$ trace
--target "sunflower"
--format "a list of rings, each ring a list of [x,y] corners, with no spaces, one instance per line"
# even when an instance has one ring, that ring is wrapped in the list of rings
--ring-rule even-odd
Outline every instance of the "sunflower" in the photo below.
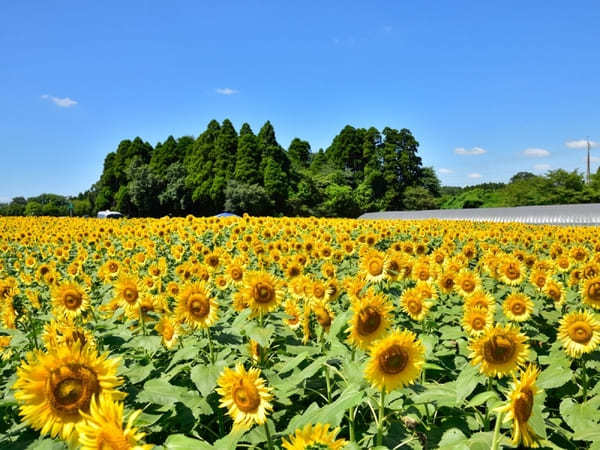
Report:
[[[474,308],[480,308],[488,312],[493,315],[495,312],[496,307],[496,303],[494,297],[480,288],[476,290],[473,294],[465,298],[465,302],[464,304],[465,310],[470,310]]]
[[[513,256],[506,255],[502,259],[499,266],[499,272],[501,281],[509,285],[517,285],[521,283],[524,279],[525,275],[525,271],[523,265],[519,259]]]
[[[365,369],[365,377],[376,389],[391,391],[399,387],[403,387],[414,382],[420,375],[424,362],[425,347],[413,332],[396,330],[386,337],[374,343],[370,350],[370,358]]]
[[[64,319],[60,320],[53,320],[45,324],[42,339],[46,348],[53,348],[62,345],[71,346],[78,342],[81,347],[88,346],[94,348],[96,347],[95,339],[92,333],[89,329],[78,326],[69,319]]]
[[[545,285],[543,292],[554,301],[555,306],[559,306],[563,304],[565,300],[565,292],[562,285],[553,280],[548,280]]]
[[[108,449],[119,450],[149,450],[153,448],[154,444],[139,444],[145,435],[132,426],[136,418],[141,414],[142,410],[137,410],[130,415],[124,429],[123,426],[123,415],[124,403],[116,402],[108,395],[101,395],[90,400],[89,413],[82,412],[83,421],[77,423],[78,442],[82,450],[104,450]]]
[[[246,299],[248,300],[249,306],[252,310],[254,315],[265,314],[275,309],[279,304],[283,295],[282,285],[282,281],[271,274],[267,272],[250,272],[244,278],[244,286],[242,290]]]
[[[533,302],[526,294],[515,292],[507,296],[502,305],[505,316],[511,321],[522,322],[528,320],[533,310]]]
[[[456,280],[456,273],[451,271],[445,271],[441,273],[438,279],[438,285],[441,291],[446,294],[451,294],[455,290]]]
[[[167,315],[163,315],[155,326],[155,330],[161,335],[163,345],[168,349],[173,349],[177,343],[182,333],[181,327],[178,322],[174,318]]]
[[[493,324],[493,317],[490,312],[479,307],[473,307],[475,308],[465,309],[462,322],[464,330],[471,336],[477,336],[481,334]]]
[[[384,254],[374,249],[365,251],[361,258],[361,261],[359,271],[360,276],[369,282],[380,282],[384,280],[387,274],[387,269],[388,263]]]
[[[348,341],[351,345],[367,350],[371,343],[385,335],[388,329],[390,322],[390,313],[393,307],[382,294],[369,294],[362,299],[351,303],[351,308],[353,315],[350,323]]]
[[[204,281],[195,283],[191,283],[186,286],[179,297],[175,311],[177,318],[194,329],[199,328],[207,328],[215,324],[218,318],[218,305],[215,299],[211,297]]]
[[[593,277],[585,280],[581,289],[581,294],[583,303],[588,305],[596,309],[600,309],[600,277]]]
[[[463,269],[458,274],[456,277],[456,287],[459,292],[463,295],[468,295],[472,294],[481,283],[479,277],[473,272],[469,270]]]
[[[513,445],[518,446],[523,445],[526,447],[538,447],[538,440],[540,439],[530,427],[528,423],[532,413],[536,394],[543,392],[535,384],[537,378],[540,372],[538,368],[533,365],[529,365],[527,369],[521,373],[521,377],[518,381],[513,375],[513,380],[507,404],[496,409],[497,412],[507,413],[504,419],[505,422],[513,421],[512,441]]]
[[[529,279],[530,282],[540,290],[542,290],[544,287],[548,278],[548,276],[545,270],[537,269],[536,269],[531,272]]]
[[[593,314],[584,310],[572,312],[562,317],[559,324],[558,336],[567,354],[574,358],[579,358],[582,354],[594,351],[600,343],[600,320]]]
[[[318,423],[316,425],[308,424],[300,429],[296,429],[293,435],[288,436],[282,440],[283,449],[290,450],[322,449],[335,450],[341,450],[349,443],[343,439],[335,439],[340,430],[339,427],[330,430],[330,425]]]
[[[469,344],[471,364],[476,365],[481,364],[480,371],[484,374],[491,377],[500,377],[507,374],[512,373],[521,365],[525,362],[528,354],[528,346],[525,342],[527,337],[521,333],[519,329],[510,325],[505,326],[501,325],[496,325],[485,330],[481,336],[475,339]]]
[[[329,329],[334,318],[334,315],[330,307],[323,301],[312,301],[311,304],[311,308],[315,315],[317,321],[321,327],[326,333]]]
[[[400,303],[402,310],[408,314],[413,320],[419,321],[423,320],[426,315],[433,304],[432,302],[426,301],[426,299],[431,297],[424,296],[421,291],[416,288],[412,288],[404,291],[400,298]]]
[[[244,276],[244,267],[240,259],[235,259],[228,264],[225,270],[225,275],[230,282],[238,286],[242,281]]]
[[[138,301],[143,290],[140,287],[141,285],[136,278],[126,275],[122,275],[117,282],[115,286],[116,290],[116,295],[113,302],[123,308],[127,315],[136,313],[139,308],[139,303]]]
[[[116,389],[123,381],[116,376],[120,358],[108,358],[107,353],[100,355],[95,350],[87,346],[82,347],[77,343],[72,346],[60,346],[49,349],[46,353],[38,350],[28,353],[17,371],[17,380],[14,385],[16,399],[21,403],[20,413],[24,421],[44,435],[48,434],[53,438],[58,436],[65,441],[72,438],[75,427],[83,418],[81,413],[88,413],[92,396],[105,393],[117,398],[123,396]]]
[[[53,309],[56,316],[74,318],[82,314],[82,312],[88,309],[90,305],[88,296],[82,287],[75,283],[71,282],[66,282],[52,289]]]
[[[273,397],[271,389],[265,385],[265,381],[260,375],[261,371],[256,368],[252,368],[247,371],[242,364],[237,364],[235,369],[225,368],[219,377],[217,383],[219,387],[216,390],[221,397],[220,406],[227,408],[229,416],[233,419],[234,424],[234,428],[248,429],[254,424],[264,424],[267,419],[267,415],[273,408],[270,402]]]

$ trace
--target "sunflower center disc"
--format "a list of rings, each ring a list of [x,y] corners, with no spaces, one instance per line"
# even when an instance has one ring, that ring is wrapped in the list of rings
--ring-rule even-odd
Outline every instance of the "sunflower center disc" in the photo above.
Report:
[[[115,262],[109,264],[108,268],[111,273],[116,273],[118,270],[118,266]]]
[[[235,403],[240,410],[246,413],[255,412],[260,404],[260,396],[258,390],[254,385],[244,381],[245,380],[240,380],[240,384],[233,387],[232,392],[232,396]]]
[[[261,282],[259,282],[254,288],[254,297],[257,302],[265,304],[270,302],[274,298],[274,293],[271,287]]]
[[[76,309],[81,305],[82,301],[82,297],[78,292],[69,290],[64,296],[64,304],[66,308],[72,310]]]
[[[506,270],[506,275],[509,279],[513,280],[518,278],[520,274],[520,272],[517,267],[513,264],[509,264]]]
[[[516,418],[519,423],[526,423],[531,415],[533,404],[533,396],[532,392],[528,389],[523,389],[519,394],[515,400],[514,405],[514,413]]]
[[[512,313],[516,315],[522,315],[525,311],[525,306],[520,302],[516,302],[518,303],[514,303],[511,308]]]
[[[475,287],[474,283],[470,280],[465,280],[462,284],[462,289],[466,292],[471,292],[473,291]]]
[[[125,300],[129,303],[135,303],[138,297],[138,294],[137,289],[131,288],[129,287],[124,290],[124,296]]]
[[[581,321],[577,321],[570,326],[568,330],[569,335],[572,340],[578,343],[583,344],[587,344],[591,340],[593,333],[592,329],[588,323]]]
[[[594,301],[600,301],[600,282],[597,282],[597,281],[590,284],[587,291],[588,296]]]
[[[448,277],[444,279],[443,284],[443,285],[445,289],[452,289],[454,285],[454,281],[452,278]]]
[[[369,270],[369,273],[373,276],[377,276],[381,274],[383,270],[383,266],[381,262],[377,260],[374,260],[370,261],[368,266]]]
[[[231,276],[233,280],[237,281],[241,280],[242,276],[242,271],[237,268],[233,268],[231,272]]]
[[[515,353],[515,345],[509,337],[502,335],[496,335],[484,343],[484,355],[486,360],[492,363],[501,364],[509,362]]]
[[[391,375],[397,374],[403,371],[408,364],[409,356],[405,349],[398,345],[394,344],[380,354],[378,359],[381,370],[385,373]]]
[[[421,302],[414,300],[412,300],[408,302],[408,307],[409,311],[413,314],[418,314],[420,313],[422,309],[422,305]]]
[[[75,414],[80,410],[87,412],[89,409],[89,404],[93,395],[99,393],[99,384],[96,376],[94,372],[88,368],[77,364],[72,364],[58,368],[53,371],[50,376],[48,383],[49,396],[52,407],[57,411],[65,413]]]
[[[367,336],[371,334],[376,331],[379,327],[381,323],[381,316],[377,310],[371,306],[367,306],[361,310],[358,319],[358,323],[357,330],[359,334],[363,336]]]
[[[485,325],[485,321],[482,319],[478,317],[479,318],[475,318],[472,322],[472,328],[478,331],[483,329]]]
[[[190,300],[190,312],[195,318],[200,319],[204,318],[209,312],[210,308],[209,304],[207,300],[201,296],[195,294]]]

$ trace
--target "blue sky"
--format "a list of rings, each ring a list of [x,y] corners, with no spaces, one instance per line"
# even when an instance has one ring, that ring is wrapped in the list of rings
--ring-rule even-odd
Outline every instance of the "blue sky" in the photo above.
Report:
[[[600,4],[596,1],[565,1],[311,2],[221,2],[173,1],[140,2],[122,1],[36,1],[2,2],[0,36],[0,116],[1,154],[0,201],[18,195],[30,196],[45,192],[75,194],[88,188],[99,177],[105,155],[116,148],[119,140],[139,136],[154,144],[170,135],[198,135],[212,118],[230,118],[237,128],[247,120],[255,131],[268,119],[274,124],[279,142],[286,147],[295,136],[308,140],[314,149],[327,146],[344,125],[409,128],[420,142],[420,154],[425,164],[434,166],[445,185],[462,185],[488,181],[507,181],[515,172],[525,170],[542,173],[549,168],[584,169],[584,149],[570,148],[565,143],[587,138],[600,142]],[[596,149],[593,170],[599,165],[600,148]]]

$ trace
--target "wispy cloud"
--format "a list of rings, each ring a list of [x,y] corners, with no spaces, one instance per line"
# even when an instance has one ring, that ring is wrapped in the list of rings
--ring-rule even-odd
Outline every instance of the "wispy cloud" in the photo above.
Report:
[[[458,155],[481,155],[486,153],[487,151],[484,149],[480,147],[473,147],[472,149],[468,149],[460,147],[461,148],[455,148],[454,153]]]
[[[468,176],[468,178],[473,179],[477,179],[482,178],[482,175],[478,173],[469,173]]]
[[[600,163],[600,157],[596,156],[590,156],[590,161],[596,163]],[[587,157],[586,160],[587,162]]]
[[[239,91],[231,88],[217,88],[215,92],[221,95],[225,95],[228,96],[233,95],[239,93]]]
[[[537,157],[541,158],[544,157],[548,157],[551,153],[547,150],[539,148],[528,148],[523,151],[523,155],[524,155],[528,157]]]
[[[10,203],[12,199],[11,197],[5,196],[1,196],[0,194],[0,203]]]
[[[60,107],[67,108],[74,106],[78,104],[78,102],[68,97],[66,97],[62,98],[53,96],[46,94],[45,94],[41,96],[42,99],[49,100],[56,104],[56,105]]]
[[[549,170],[551,167],[551,165],[550,164],[542,163],[540,164],[535,164],[533,167],[535,171],[541,172]]]
[[[439,168],[438,171],[441,174],[452,174],[453,172],[453,170],[446,168]]]
[[[588,140],[584,139],[580,139],[578,140],[574,140],[566,141],[565,144],[568,147],[574,149],[580,149],[587,148],[587,146]],[[600,143],[593,141],[590,140],[589,143],[592,148],[600,146]]]

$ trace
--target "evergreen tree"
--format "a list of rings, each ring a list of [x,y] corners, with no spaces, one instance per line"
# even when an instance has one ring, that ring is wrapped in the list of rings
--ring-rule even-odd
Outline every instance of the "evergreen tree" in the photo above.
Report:
[[[261,154],[259,150],[258,141],[248,124],[244,123],[241,128],[238,139],[238,143],[234,176],[235,180],[241,183],[250,185],[255,184],[261,185],[263,181],[259,169],[261,162]]]
[[[298,138],[294,138],[290,144],[288,151],[288,155],[291,162],[299,168],[305,169],[309,167],[310,163],[311,150],[310,145],[307,141],[302,140]]]
[[[231,122],[226,118],[222,124],[215,142],[213,161],[213,180],[210,193],[211,199],[216,208],[222,210],[225,202],[225,188],[229,179],[232,179],[236,162],[237,144],[238,136]]]

